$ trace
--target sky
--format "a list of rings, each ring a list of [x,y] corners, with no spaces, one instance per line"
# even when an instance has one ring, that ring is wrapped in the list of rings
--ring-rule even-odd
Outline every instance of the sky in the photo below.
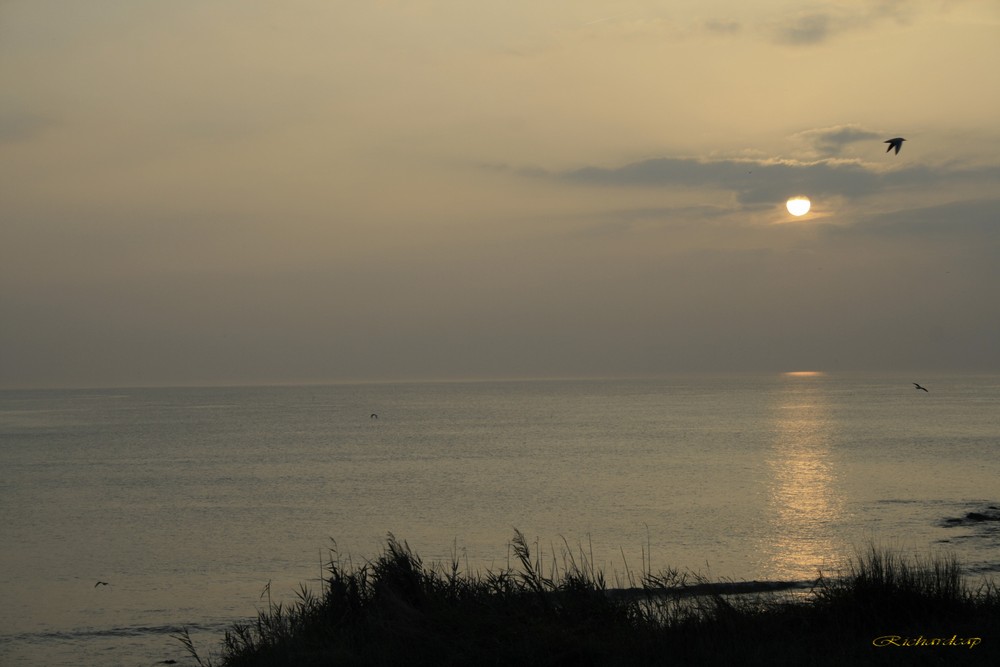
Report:
[[[859,371],[1000,372],[1000,3],[975,0],[673,0],[669,1],[484,0],[0,0],[0,387],[87,387],[557,377],[626,377],[708,372]],[[807,216],[791,217],[784,204],[794,194],[813,200]],[[882,142],[897,135],[907,139],[897,156]]]

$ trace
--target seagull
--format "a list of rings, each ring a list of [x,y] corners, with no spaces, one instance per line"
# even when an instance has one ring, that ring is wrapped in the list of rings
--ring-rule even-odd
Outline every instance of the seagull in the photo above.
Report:
[[[895,147],[895,154],[898,154],[902,146],[902,144],[906,139],[899,137],[884,141],[889,145],[886,151],[887,153]]]
[[[99,586],[107,586],[110,584],[107,582],[101,581],[97,581],[94,586],[95,588]]]
[[[370,419],[378,419],[378,415],[376,413],[372,413],[370,416]]]
[[[914,382],[915,389],[922,390],[929,393],[929,390],[928,390],[919,384]]]

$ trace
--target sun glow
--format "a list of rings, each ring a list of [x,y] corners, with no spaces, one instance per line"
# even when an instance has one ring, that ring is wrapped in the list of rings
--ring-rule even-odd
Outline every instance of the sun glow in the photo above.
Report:
[[[808,197],[802,196],[797,196],[787,199],[786,206],[788,212],[797,217],[807,214],[811,207],[811,202]]]

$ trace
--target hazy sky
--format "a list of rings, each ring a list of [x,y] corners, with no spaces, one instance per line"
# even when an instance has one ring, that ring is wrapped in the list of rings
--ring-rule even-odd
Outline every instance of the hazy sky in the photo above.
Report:
[[[486,0],[0,0],[0,387],[90,386],[457,378],[649,375],[699,371],[876,370],[1000,370],[1000,2],[975,0],[674,0],[668,1]],[[793,219],[783,204],[796,193],[812,198],[812,213]],[[884,139],[907,137],[900,155],[886,154]]]

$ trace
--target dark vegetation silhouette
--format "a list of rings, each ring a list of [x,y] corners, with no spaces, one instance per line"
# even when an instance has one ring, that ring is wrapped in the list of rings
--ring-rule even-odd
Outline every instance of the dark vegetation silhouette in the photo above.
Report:
[[[417,554],[390,534],[383,554],[356,567],[333,550],[319,596],[301,586],[297,601],[288,606],[270,601],[253,622],[237,623],[226,633],[219,664],[226,666],[415,665],[963,665],[1000,664],[1000,592],[992,581],[968,586],[954,557],[923,561],[873,546],[858,552],[838,576],[820,575],[809,589],[796,592],[732,594],[742,588],[733,582],[711,583],[696,575],[675,571],[635,573],[627,568],[621,587],[613,589],[582,548],[575,554],[568,547],[547,568],[519,531],[510,546],[518,567],[482,574],[462,573],[457,556],[448,566],[425,566]],[[178,636],[199,665],[212,665],[202,661],[185,632]],[[904,646],[921,638],[934,644]],[[889,637],[887,646],[873,644],[879,638]]]

